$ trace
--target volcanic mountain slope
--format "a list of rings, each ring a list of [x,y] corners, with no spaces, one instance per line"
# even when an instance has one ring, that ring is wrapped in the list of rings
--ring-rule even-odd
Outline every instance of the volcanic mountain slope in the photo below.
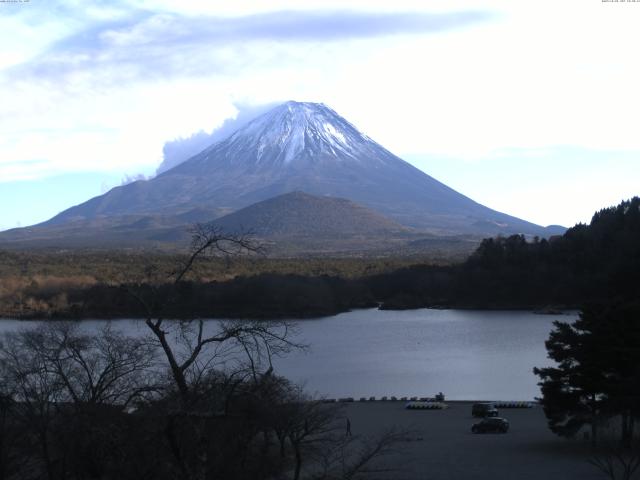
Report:
[[[293,192],[259,202],[217,219],[211,224],[227,234],[250,234],[263,246],[266,255],[279,257],[316,256],[357,256],[363,254],[378,256],[421,254],[427,252],[444,258],[455,257],[470,253],[477,243],[474,239],[436,237],[412,230],[369,209],[346,199],[314,196],[301,192]],[[197,210],[174,216],[132,216],[102,217],[92,220],[78,220],[64,224],[32,227],[10,231],[0,235],[0,247],[16,248],[95,248],[102,249],[121,248],[136,249],[142,246],[167,250],[187,248],[190,237],[188,225],[211,217],[212,211]]]
[[[411,230],[377,213],[343,198],[313,196],[302,192],[293,192],[265,200],[220,217],[221,211],[199,208],[175,215],[129,215],[108,216],[102,215],[87,219],[78,218],[64,223],[51,223],[10,230],[0,234],[0,248],[6,242],[20,242],[28,246],[92,246],[106,247],[121,245],[129,247],[146,243],[167,241],[186,242],[190,225],[197,223],[209,223],[215,218],[213,224],[228,233],[251,233],[262,238],[272,238],[295,237],[299,240],[304,238],[339,239],[355,236],[377,237],[395,235],[406,236]]]
[[[484,207],[441,183],[394,155],[360,132],[350,123],[323,104],[287,102],[257,118],[226,139],[211,146],[182,164],[148,181],[140,181],[119,187],[59,214],[43,225],[60,225],[71,221],[118,217],[125,215],[179,215],[198,209],[220,212],[233,211],[275,196],[295,191],[303,191],[314,195],[346,198],[387,216],[403,225],[438,234],[461,234],[488,235],[516,233],[547,235],[554,233],[539,226]]]

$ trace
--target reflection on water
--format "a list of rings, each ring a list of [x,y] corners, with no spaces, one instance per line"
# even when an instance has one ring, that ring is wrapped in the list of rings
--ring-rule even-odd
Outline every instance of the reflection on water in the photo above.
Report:
[[[331,317],[298,322],[298,340],[311,346],[308,352],[297,352],[275,361],[276,372],[298,382],[304,382],[308,391],[330,397],[393,396],[432,396],[441,391],[450,399],[475,399],[530,400],[540,394],[531,368],[550,364],[544,345],[554,320],[572,321],[576,315],[537,315],[529,312],[453,310],[433,310],[381,311],[372,309],[354,311]],[[146,334],[146,328],[141,321],[119,320],[113,324],[133,335]],[[4,320],[0,322],[0,332],[12,330],[33,323]],[[104,321],[83,321],[83,329],[98,329]]]

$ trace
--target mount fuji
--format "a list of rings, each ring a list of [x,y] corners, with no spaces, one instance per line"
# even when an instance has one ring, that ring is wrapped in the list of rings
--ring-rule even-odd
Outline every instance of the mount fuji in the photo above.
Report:
[[[518,233],[545,236],[562,231],[561,227],[545,228],[486,207],[457,192],[401,159],[359,131],[350,123],[324,104],[289,101],[256,118],[224,140],[214,144],[177,166],[149,180],[138,181],[112,189],[108,192],[62,212],[46,222],[31,228],[32,233],[44,228],[62,232],[66,225],[110,226],[136,223],[142,227],[141,218],[170,219],[172,225],[194,221],[212,220],[273,197],[297,191],[324,198],[344,198],[370,209],[405,227],[432,235],[466,235],[481,236]]]

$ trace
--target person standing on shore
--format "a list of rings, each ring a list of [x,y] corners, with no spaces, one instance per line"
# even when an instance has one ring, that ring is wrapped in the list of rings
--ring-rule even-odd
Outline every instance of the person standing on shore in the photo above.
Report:
[[[346,436],[348,437],[352,436],[351,429],[351,423],[349,418],[347,418],[346,421]]]

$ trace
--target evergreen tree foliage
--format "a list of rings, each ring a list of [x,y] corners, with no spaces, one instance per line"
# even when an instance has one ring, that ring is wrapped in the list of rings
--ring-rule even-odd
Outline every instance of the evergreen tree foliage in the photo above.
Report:
[[[592,436],[595,442],[599,425],[615,418],[621,421],[621,442],[629,445],[633,437],[635,420],[640,418],[640,303],[628,302],[623,304],[595,305],[584,308],[578,320],[571,324],[557,322],[546,344],[550,358],[557,362],[556,367],[535,368],[534,373],[541,377],[542,402],[550,429],[561,436],[572,437],[586,425],[591,427]]]

